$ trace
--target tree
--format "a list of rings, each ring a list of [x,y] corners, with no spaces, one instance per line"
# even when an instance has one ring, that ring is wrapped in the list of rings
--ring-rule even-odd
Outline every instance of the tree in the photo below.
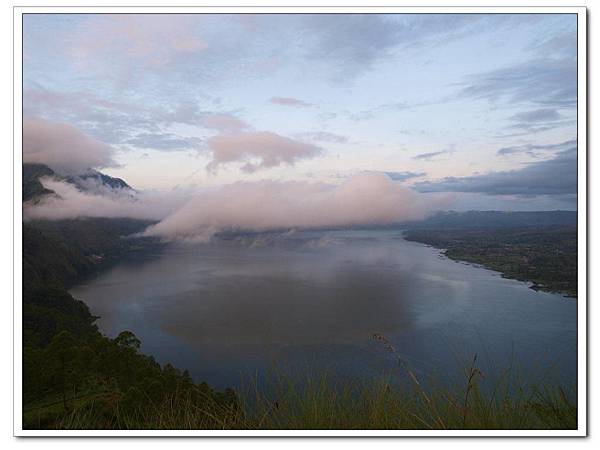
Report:
[[[90,362],[93,357],[92,353],[88,346],[78,341],[73,334],[67,331],[62,331],[53,337],[46,351],[50,363],[48,369],[53,370],[55,379],[60,387],[64,409],[68,411],[67,398],[67,392],[72,389],[76,393],[78,387],[85,379],[88,374]]]
[[[113,341],[120,346],[133,349],[136,351],[141,347],[141,342],[136,336],[133,332],[126,330],[120,333]]]

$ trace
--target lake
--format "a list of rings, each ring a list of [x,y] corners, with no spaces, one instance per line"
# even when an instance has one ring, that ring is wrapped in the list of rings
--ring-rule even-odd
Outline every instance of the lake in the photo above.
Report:
[[[527,283],[502,278],[499,273],[447,259],[437,249],[403,239],[401,230],[349,230],[253,234],[216,239],[206,244],[171,244],[162,251],[123,261],[70,291],[89,305],[92,313],[101,317],[97,322],[101,331],[112,337],[125,329],[133,331],[142,341],[142,350],[161,362],[188,369],[195,381],[206,381],[216,388],[235,387],[252,376],[261,376],[276,367],[296,374],[317,368],[342,377],[365,379],[399,370],[399,357],[423,379],[432,376],[441,383],[455,382],[476,352],[478,365],[485,374],[497,374],[508,367],[524,379],[575,386],[577,369],[577,300],[530,289]],[[394,349],[394,353],[372,337],[375,333],[385,336]]]

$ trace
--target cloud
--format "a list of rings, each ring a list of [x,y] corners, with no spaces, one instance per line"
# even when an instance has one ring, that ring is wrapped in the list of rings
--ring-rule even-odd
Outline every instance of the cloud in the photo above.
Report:
[[[442,41],[446,42],[475,27],[485,19],[485,15],[451,14],[404,14],[400,15],[386,14],[315,14],[302,17],[303,38],[306,46],[305,55],[310,59],[324,63],[338,70],[338,78],[346,78],[369,69],[372,65],[389,55],[397,49],[419,48]]]
[[[341,71],[356,70],[363,70],[377,59],[384,56],[388,50],[396,45],[401,38],[402,26],[389,19],[384,15],[358,14],[339,15],[325,14],[307,16],[304,25],[309,36],[313,38],[313,47],[308,49],[307,53],[309,57],[326,61],[340,67]]]
[[[439,151],[426,153],[419,154],[413,157],[413,159],[418,160],[424,160],[428,161],[445,154],[450,153],[450,150],[441,150],[443,151]]]
[[[317,183],[264,181],[258,182],[240,182],[199,193],[179,210],[159,223],[148,228],[144,234],[148,236],[156,236],[166,239],[207,239],[219,230],[253,230],[257,231],[278,229],[338,227],[396,223],[406,220],[416,220],[424,218],[427,213],[427,205],[417,193],[393,181],[386,174],[370,172],[356,175],[338,186]]]
[[[536,123],[525,122],[514,124],[505,128],[511,132],[497,134],[496,137],[503,138],[512,137],[527,136],[532,134],[550,130],[555,130],[559,128],[572,126],[576,125],[576,118],[571,120],[564,120],[552,122]]]
[[[40,119],[25,119],[23,123],[23,161],[27,163],[39,163],[47,165],[55,171],[62,174],[82,172],[90,168],[98,168],[115,166],[116,164],[113,158],[113,149],[108,145],[92,138],[84,134],[74,127],[68,124],[52,122]]]
[[[201,125],[207,128],[222,131],[230,132],[237,131],[241,131],[249,128],[248,124],[242,120],[230,114],[224,113],[210,113],[204,115],[200,120]]]
[[[546,122],[559,120],[558,112],[551,109],[573,109],[577,103],[577,43],[576,20],[574,16],[568,31],[557,34],[545,34],[528,48],[533,55],[526,61],[486,72],[472,75],[463,83],[459,97],[492,101],[503,101],[509,104],[529,104],[538,106],[540,109],[515,115],[511,118],[523,123],[532,122]],[[543,14],[536,17],[543,18]],[[525,124],[520,128],[527,128]]]
[[[524,153],[528,154],[532,156],[537,156],[540,151],[544,152],[551,151],[562,151],[572,147],[576,146],[577,141],[574,139],[563,142],[554,144],[528,144],[517,146],[505,147],[501,148],[497,151],[497,155],[501,156],[505,156],[513,154]]]
[[[56,220],[91,217],[124,218],[130,218],[152,220],[161,220],[180,207],[189,199],[189,192],[175,190],[170,192],[144,191],[137,191],[113,189],[98,185],[90,191],[82,191],[73,184],[51,178],[46,177],[40,179],[42,186],[55,192],[55,195],[46,195],[34,204],[24,204],[24,220],[44,219],[49,220]]]
[[[345,136],[329,132],[319,131],[321,132],[310,132],[302,133],[298,135],[301,138],[310,140],[315,142],[338,143],[347,143],[349,139]]]
[[[415,172],[405,171],[403,172],[383,172],[391,179],[395,181],[405,181],[414,178],[425,176],[427,174],[424,172],[417,173]]]
[[[401,111],[408,111],[417,109],[422,107],[431,106],[444,103],[446,99],[439,99],[441,100],[413,102],[411,103],[401,101],[381,104],[371,108],[356,112],[346,111],[343,113],[350,119],[356,121],[362,121],[372,119],[380,115],[394,113]]]
[[[306,107],[310,106],[310,104],[298,99],[289,97],[272,97],[269,101],[274,104],[287,106],[300,107]]]
[[[135,137],[123,142],[138,148],[166,151],[174,151],[194,149],[199,149],[203,141],[201,139],[194,137],[185,137],[170,133],[139,133]]]
[[[435,192],[459,192],[482,193],[490,195],[560,195],[575,194],[577,190],[577,148],[573,147],[569,149],[561,151],[552,159],[539,162],[531,163],[520,169],[510,171],[492,172],[482,175],[462,177],[450,177],[437,181],[432,181],[417,183],[414,187],[420,192],[426,193]]]
[[[54,220],[91,217],[132,218],[160,221],[143,232],[147,236],[155,236],[168,240],[206,240],[219,231],[261,231],[285,229],[383,225],[424,218],[446,200],[427,200],[420,194],[396,182],[382,172],[365,172],[353,176],[338,186],[322,183],[269,181],[239,182],[218,187],[191,190],[153,191],[137,191],[114,189],[96,189],[90,192],[82,191],[70,183],[47,177],[40,180],[45,187],[54,191],[56,195],[47,195],[35,204],[24,203],[24,220],[46,219]]]
[[[508,119],[520,122],[541,122],[556,121],[561,119],[563,117],[554,109],[538,109],[531,111],[523,112],[515,114]]]
[[[143,73],[143,69],[155,69],[167,66],[181,57],[206,50],[209,46],[199,35],[198,17],[194,15],[162,14],[104,14],[102,15],[92,15],[75,30],[76,36],[72,38],[70,52],[78,67],[84,70],[94,69],[107,70],[108,66],[102,63],[107,61],[120,62],[109,66],[116,69],[132,68],[137,73]]]
[[[262,169],[280,166],[285,164],[292,165],[299,160],[310,158],[321,154],[322,150],[317,146],[288,138],[274,133],[262,131],[263,132],[248,132],[218,135],[208,139],[207,143],[212,156],[212,160],[207,167],[211,171],[216,171],[221,165],[236,162],[244,162],[242,170],[249,173]]]
[[[498,135],[502,137],[519,136],[551,130],[576,124],[576,118],[566,118],[555,109],[546,108],[522,112],[513,115],[508,119],[517,122],[506,127],[507,130],[517,130],[517,133]]]
[[[577,64],[572,58],[552,59],[539,58],[510,66],[471,76],[469,81],[465,82],[459,94],[461,97],[494,101],[502,100],[513,104],[518,103],[528,103],[546,107],[575,107],[577,100]]]
[[[545,57],[558,58],[569,58],[576,59],[577,55],[577,36],[574,29],[571,31],[549,36],[543,36],[531,45],[530,44],[530,49],[539,55],[544,55]]]
[[[24,92],[24,116],[47,118],[53,118],[73,124],[90,135],[106,143],[119,144],[129,139],[133,139],[138,133],[155,133],[157,128],[167,128],[173,125],[197,125],[203,116],[209,114],[199,110],[197,103],[189,100],[183,101],[173,101],[157,107],[151,103],[140,106],[120,100],[116,101],[109,100],[86,91],[64,92],[39,88],[29,89]]]

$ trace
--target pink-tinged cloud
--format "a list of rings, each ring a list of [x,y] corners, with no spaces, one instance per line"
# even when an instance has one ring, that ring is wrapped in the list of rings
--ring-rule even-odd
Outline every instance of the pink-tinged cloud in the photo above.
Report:
[[[24,220],[34,220],[38,219],[51,220],[57,220],[92,217],[125,218],[156,220],[163,219],[186,204],[191,193],[180,190],[173,190],[169,192],[151,191],[136,191],[116,189],[111,189],[88,181],[87,190],[82,190],[70,183],[49,177],[44,177],[39,180],[45,188],[53,191],[56,195],[46,195],[34,203],[24,203]]]
[[[41,179],[42,185],[57,195],[47,195],[38,202],[24,204],[24,220],[46,219],[53,220],[87,217],[124,217],[157,220],[157,224],[148,228],[143,234],[150,236],[156,236],[167,240],[206,241],[219,231],[230,230],[250,230],[259,231],[285,229],[302,229],[392,224],[404,221],[421,219],[445,203],[444,199],[434,201],[394,181],[384,174],[376,172],[364,172],[347,179],[340,185],[290,181],[286,182],[265,180],[257,182],[239,182],[214,188],[193,190],[151,191],[98,190],[82,191],[70,183],[46,177]]]
[[[113,149],[108,145],[86,135],[71,125],[38,119],[26,119],[23,124],[23,163],[40,163],[48,166],[57,172],[62,174],[73,173],[79,173],[88,169],[115,166],[116,164],[112,157]]]
[[[423,219],[431,209],[431,205],[419,194],[393,181],[386,174],[370,172],[356,175],[338,186],[319,183],[262,181],[258,182],[240,182],[196,194],[187,204],[157,224],[148,228],[144,234],[171,240],[179,239],[200,241],[209,239],[215,233],[222,230],[252,230],[259,231],[277,229],[316,228],[398,223],[402,221]]]
[[[209,47],[198,35],[198,21],[196,16],[155,14],[112,14],[108,15],[92,15],[77,31],[77,35],[72,38],[73,46],[70,53],[75,57],[75,62],[80,68],[85,69],[95,66],[99,60],[123,61],[138,67],[159,67],[167,65],[179,57],[205,50]]]
[[[250,173],[263,169],[286,165],[292,165],[300,160],[315,157],[323,151],[317,146],[285,137],[271,132],[244,132],[240,133],[218,135],[208,139],[208,147],[212,155],[212,160],[206,168],[210,171],[215,171],[222,165],[230,163],[245,163],[242,167],[243,171]]]
[[[224,114],[215,113],[213,114],[207,114],[200,119],[201,125],[207,128],[217,130],[224,132],[235,132],[244,130],[249,128],[248,124],[242,120],[230,114],[222,113]]]
[[[306,107],[310,106],[310,104],[298,99],[289,97],[272,97],[269,102],[275,104],[279,105],[297,107]]]

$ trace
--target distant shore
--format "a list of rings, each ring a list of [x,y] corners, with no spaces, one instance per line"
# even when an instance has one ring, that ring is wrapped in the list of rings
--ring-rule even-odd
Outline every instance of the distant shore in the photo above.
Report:
[[[404,232],[404,238],[409,241],[420,242],[441,250],[442,254],[452,260],[475,264],[500,273],[502,277],[530,283],[533,290],[559,294],[571,298],[577,298],[577,236],[575,227],[556,227],[554,228],[494,230],[459,230],[455,229],[445,230],[438,229],[408,230]]]

